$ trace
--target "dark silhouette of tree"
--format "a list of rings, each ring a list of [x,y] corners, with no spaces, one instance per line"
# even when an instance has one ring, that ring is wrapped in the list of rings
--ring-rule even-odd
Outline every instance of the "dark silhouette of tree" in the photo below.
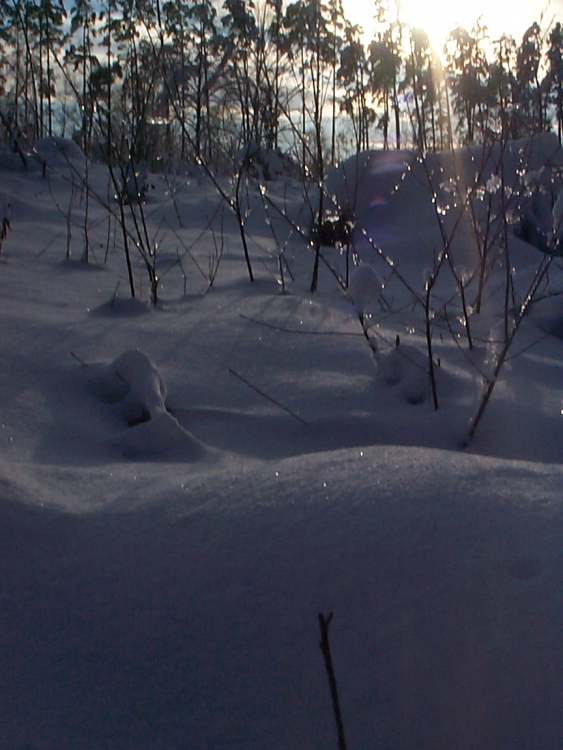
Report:
[[[383,130],[384,148],[388,148],[388,137],[390,122],[390,110],[393,109],[395,132],[395,145],[397,149],[401,149],[401,110],[399,98],[400,75],[403,63],[402,58],[402,47],[403,27],[398,18],[393,21],[387,19],[386,7],[382,0],[376,0],[375,16],[379,30],[376,32],[376,36],[369,46],[370,76],[371,92],[383,106],[383,113],[379,121],[379,126]]]
[[[548,66],[547,80],[549,100],[555,109],[558,135],[560,145],[562,144],[563,132],[563,26],[559,21],[550,32],[549,39],[549,44],[547,52]]]
[[[85,151],[111,158],[143,160],[165,152],[186,159],[226,165],[243,146],[288,149],[297,155],[306,181],[323,183],[327,164],[337,162],[337,146],[358,151],[373,145],[375,129],[380,131],[383,148],[403,148],[407,123],[412,123],[413,142],[421,150],[447,149],[457,143],[477,143],[504,129],[513,138],[553,129],[563,139],[562,62],[562,23],[556,23],[547,33],[538,22],[530,25],[519,44],[505,35],[486,47],[484,26],[452,30],[444,59],[437,56],[424,32],[409,28],[401,21],[399,5],[390,14],[386,0],[374,0],[375,32],[367,45],[360,31],[346,20],[341,0],[223,0],[222,5],[213,0],[79,0],[66,4],[71,20],[67,21],[64,0],[0,0],[0,136],[33,142],[44,135],[65,133],[72,120]]]
[[[89,155],[93,123],[94,102],[91,95],[90,82],[93,73],[99,64],[97,58],[93,53],[93,45],[96,33],[96,12],[91,0],[77,0],[71,9],[70,39],[72,40],[66,52],[65,59],[76,71],[80,70],[81,84],[77,91],[79,95],[78,102],[79,108],[82,113],[81,130],[81,144],[85,153]]]
[[[8,51],[11,40],[11,27],[8,0],[0,0],[0,96],[6,95],[6,86],[8,79],[8,66],[9,62]]]
[[[370,78],[369,61],[366,55],[366,51],[360,37],[361,31],[357,26],[349,26],[346,30],[346,43],[341,53],[341,63],[338,73],[339,80],[343,89],[341,108],[349,115],[353,128],[356,152],[369,149],[369,128],[375,121],[375,111],[370,104],[368,99]]]
[[[535,22],[527,29],[517,50],[516,69],[516,77],[519,94],[519,108],[521,116],[520,130],[522,134],[530,134],[536,131],[542,132],[545,128],[546,114],[546,98],[544,94],[545,89],[540,80],[540,64],[542,56],[542,37],[539,25]]]
[[[331,96],[331,164],[334,165],[336,161],[337,116],[337,81],[338,77],[337,73],[342,47],[344,43],[343,32],[347,25],[341,0],[330,0],[329,4],[330,24],[330,29],[332,37],[331,62],[332,91]]]
[[[212,124],[212,94],[220,73],[219,60],[219,40],[217,26],[217,12],[211,0],[201,0],[197,2],[167,2],[163,10],[166,33],[170,40],[166,48],[166,71],[168,95],[174,96],[173,109],[176,119],[180,121],[180,150],[182,158],[186,157],[188,150],[187,138],[188,132],[193,134],[194,157],[198,159],[204,156],[209,159],[213,157],[211,132]]]
[[[457,131],[463,135],[463,140],[467,143],[473,143],[479,127],[482,133],[485,129],[484,114],[484,108],[486,92],[486,83],[488,75],[488,64],[481,45],[484,35],[484,28],[478,24],[470,32],[461,27],[454,30],[449,37],[447,47],[447,54],[449,82],[452,93],[453,107],[457,120]]]

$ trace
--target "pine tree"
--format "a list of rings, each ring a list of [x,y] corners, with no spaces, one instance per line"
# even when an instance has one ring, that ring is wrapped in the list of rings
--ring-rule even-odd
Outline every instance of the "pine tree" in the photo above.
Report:
[[[7,0],[0,0],[0,98],[6,94],[6,88],[8,77],[8,45],[10,41],[10,17],[8,4]]]
[[[53,115],[54,109],[53,100],[56,95],[56,80],[54,59],[59,53],[65,41],[65,36],[63,25],[67,15],[62,0],[42,0],[39,9],[39,28],[40,32],[39,41],[40,101],[41,111],[40,110],[41,129],[42,135],[46,131],[49,136],[53,136]],[[46,99],[46,114],[44,110],[44,103]],[[47,122],[45,123],[45,113]]]
[[[93,45],[96,33],[96,13],[91,0],[76,0],[71,10],[70,36],[77,41],[72,42],[66,53],[66,61],[72,65],[75,71],[80,70],[79,107],[82,115],[81,120],[81,143],[85,154],[89,154],[93,123],[94,103],[91,96],[90,83],[93,72],[98,64],[98,59],[93,53]]]
[[[370,80],[372,93],[383,105],[383,114],[380,120],[380,126],[383,130],[384,142],[384,148],[388,147],[388,134],[390,123],[390,109],[393,109],[395,130],[395,145],[397,149],[401,149],[401,115],[399,99],[399,84],[402,65],[402,47],[403,27],[398,17],[394,20],[388,19],[386,6],[383,0],[376,0],[376,19],[378,31],[375,38],[369,46],[370,74]]]
[[[449,68],[449,83],[452,90],[453,106],[454,111],[457,116],[457,130],[461,133],[465,130],[463,141],[467,143],[474,143],[478,126],[484,129],[483,110],[486,92],[485,86],[488,75],[487,61],[481,46],[485,29],[478,23],[470,32],[463,28],[457,28],[449,36],[447,47],[447,56]]]
[[[549,98],[556,112],[557,128],[559,143],[561,146],[563,135],[563,26],[559,21],[551,31],[549,38],[549,46],[547,51],[548,65],[548,77],[547,75]]]
[[[369,63],[361,38],[361,30],[357,27],[348,26],[346,30],[346,44],[341,53],[341,63],[338,73],[339,79],[344,91],[341,106],[343,110],[350,116],[355,138],[356,152],[369,149],[369,129],[375,120],[375,111],[368,102],[370,76]]]
[[[546,106],[540,80],[540,64],[542,56],[542,35],[538,23],[533,23],[525,32],[517,52],[516,69],[516,79],[518,84],[520,109],[522,116],[521,128],[523,133],[541,132],[545,129],[546,113]]]
[[[241,139],[243,144],[260,143],[260,90],[263,71],[263,60],[258,42],[259,36],[258,27],[254,13],[255,9],[253,0],[225,0],[223,6],[226,12],[221,21],[225,31],[224,43],[229,55],[231,75],[236,87],[241,128]]]

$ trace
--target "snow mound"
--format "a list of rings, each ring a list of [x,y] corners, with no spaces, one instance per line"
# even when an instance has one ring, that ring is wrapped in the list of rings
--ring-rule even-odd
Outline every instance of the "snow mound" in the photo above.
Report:
[[[358,313],[362,313],[377,302],[382,289],[382,283],[372,266],[364,263],[356,267],[351,275],[348,290],[349,294]]]
[[[563,293],[561,292],[551,297],[547,297],[534,303],[530,311],[530,317],[532,321],[540,330],[549,335],[558,338],[563,339]]]
[[[385,204],[389,199],[396,183],[409,164],[414,160],[413,152],[405,151],[367,151],[351,157],[346,160],[329,172],[327,180],[327,190],[334,204],[333,208],[337,208],[352,216],[358,216],[366,207],[366,198],[369,197],[367,208],[371,205]]]
[[[139,349],[125,351],[108,365],[97,367],[97,373],[94,379],[94,387],[99,398],[110,404],[118,404],[124,417],[130,428],[118,435],[113,442],[120,448],[127,457],[155,456],[179,449],[191,459],[201,458],[207,450],[197,439],[181,426],[174,416],[167,411],[166,406],[167,389],[163,377],[151,359]]]
[[[563,251],[563,188],[551,181],[542,186],[539,178],[520,207],[518,220],[514,226],[514,233],[521,239],[545,253],[553,255],[561,255]],[[545,168],[539,172],[546,172]]]
[[[97,307],[92,310],[92,315],[106,316],[129,317],[133,317],[145,315],[151,311],[151,307],[149,303],[138,298],[123,298],[115,296],[110,300]]]
[[[166,411],[165,402],[167,394],[165,383],[159,371],[147,355],[139,349],[125,351],[113,361],[108,369],[108,377],[107,382],[112,393],[124,392],[123,399],[127,409],[128,417],[130,422],[146,421],[146,419],[155,418]]]
[[[277,180],[283,177],[298,177],[299,171],[297,166],[288,155],[284,153],[279,149],[261,147],[254,143],[250,143],[245,147],[241,149],[237,157],[238,164],[241,166],[245,164],[249,167],[252,174],[259,179],[269,181]]]
[[[14,172],[25,170],[29,162],[26,155],[10,146],[5,144],[0,144],[0,170],[4,170]]]
[[[184,459],[196,460],[202,458],[206,452],[205,446],[181,426],[174,416],[165,411],[160,411],[157,416],[124,432],[114,441],[126,457],[133,458],[154,457],[172,452],[181,451]]]
[[[409,403],[415,405],[425,402],[428,398],[429,388],[428,362],[426,356],[418,349],[412,346],[403,344],[398,342],[395,348],[385,353],[378,352],[376,356],[378,367],[378,378],[387,385],[393,387],[397,386],[403,399]]]

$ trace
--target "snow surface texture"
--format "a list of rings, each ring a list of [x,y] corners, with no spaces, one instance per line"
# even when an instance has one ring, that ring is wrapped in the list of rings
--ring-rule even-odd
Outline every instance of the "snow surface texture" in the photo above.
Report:
[[[36,150],[39,155],[47,164],[47,168],[54,168],[59,167],[64,169],[68,167],[68,162],[75,163],[78,168],[83,167],[84,158],[84,154],[79,146],[72,140],[59,137],[47,137],[42,139],[38,142]]]
[[[201,177],[153,176],[147,228],[159,236],[160,307],[150,309],[143,264],[134,258],[138,298],[129,303],[124,256],[103,209],[91,199],[91,264],[84,265],[81,196],[72,205],[72,257],[65,262],[70,185],[66,170],[26,171],[4,162],[0,172],[2,192],[11,199],[11,226],[0,260],[2,282],[0,466],[0,747],[10,750],[324,750],[337,745],[319,640],[317,613],[334,611],[331,640],[349,748],[403,750],[562,750],[563,644],[563,371],[561,338],[549,331],[560,310],[557,294],[537,304],[523,325],[475,439],[466,452],[458,449],[483,387],[473,364],[485,369],[498,344],[497,288],[493,277],[471,353],[436,319],[435,350],[441,409],[434,413],[425,385],[424,331],[415,309],[387,265],[362,248],[362,264],[373,262],[388,308],[375,304],[366,319],[379,348],[376,362],[358,320],[358,311],[322,266],[319,294],[308,294],[312,259],[294,238],[284,249],[296,280],[279,294],[279,254],[255,194],[248,226],[257,282],[248,284],[236,223]],[[370,195],[375,214],[365,214],[401,273],[422,289],[437,230],[423,183],[407,178],[393,195],[395,163]],[[298,184],[270,185],[271,196],[296,216],[304,205]],[[516,237],[510,237],[512,256],[525,279],[541,254]],[[225,251],[212,289],[204,273],[217,253],[208,226],[218,233],[224,220]],[[92,190],[106,195],[107,173],[92,164]],[[456,251],[472,257],[471,237],[461,233]],[[561,261],[555,261],[551,284],[561,283]],[[278,238],[288,230],[272,213]],[[379,281],[366,294],[381,294]]]

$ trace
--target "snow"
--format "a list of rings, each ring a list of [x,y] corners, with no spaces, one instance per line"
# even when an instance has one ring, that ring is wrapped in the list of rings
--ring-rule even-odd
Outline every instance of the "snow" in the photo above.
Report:
[[[184,460],[195,460],[201,458],[205,451],[204,446],[179,424],[177,420],[167,409],[166,404],[167,390],[162,375],[147,355],[139,349],[124,352],[108,365],[90,366],[89,376],[94,391],[102,401],[108,404],[117,404],[125,422],[133,428],[118,434],[113,441],[130,458],[154,457],[164,454],[171,454],[177,450],[181,450]]]
[[[123,386],[127,389],[123,397],[126,401],[129,409],[137,413],[137,419],[140,419],[142,413],[147,412],[149,420],[166,411],[165,403],[167,392],[163,377],[149,357],[139,349],[127,351],[118,356],[110,365],[107,370],[104,385],[107,389],[108,400],[117,400],[116,392]]]
[[[84,154],[79,146],[73,141],[69,139],[60,137],[51,136],[40,139],[37,145],[36,150],[39,155],[47,164],[47,168],[68,168],[68,162],[75,162],[78,168],[83,167],[84,158]]]
[[[129,302],[126,264],[115,224],[91,194],[89,210],[92,264],[82,263],[84,205],[77,193],[72,204],[71,261],[66,261],[66,215],[71,189],[68,169],[34,170],[0,159],[1,200],[9,199],[11,227],[1,253],[0,478],[0,686],[2,747],[39,750],[302,749],[336,747],[336,737],[319,642],[317,614],[332,612],[331,642],[349,747],[401,750],[560,750],[562,745],[563,391],[561,260],[553,260],[548,294],[534,303],[521,327],[474,441],[461,451],[503,328],[502,270],[493,269],[481,316],[473,319],[475,347],[467,348],[460,308],[451,302],[451,277],[435,289],[434,352],[440,408],[435,413],[429,393],[423,311],[403,282],[422,294],[438,236],[427,188],[413,168],[403,181],[397,164],[412,164],[411,154],[366,157],[372,168],[359,194],[363,219],[393,265],[360,240],[349,298],[322,264],[318,294],[308,293],[313,258],[295,233],[285,244],[287,294],[279,286],[278,248],[265,222],[257,191],[248,223],[256,283],[248,282],[237,224],[207,181],[183,176],[150,175],[151,201],[145,205],[148,232],[159,240],[160,305],[152,309],[143,262],[134,257],[137,298]],[[510,239],[517,298],[543,255],[512,234]],[[266,187],[270,198],[294,217],[304,208],[298,184],[280,179]],[[476,251],[465,225],[456,240],[455,255],[470,264]],[[90,179],[97,195],[106,196],[108,176],[102,166],[90,165]],[[225,247],[214,284],[209,288],[208,268],[222,235]],[[554,153],[549,139],[535,146],[534,169]],[[287,238],[288,228],[274,211],[270,214],[277,238]],[[343,272],[346,258],[331,247],[325,257]],[[358,313],[377,347],[366,341]]]
[[[426,357],[417,349],[408,345],[401,344],[399,339],[394,349],[384,353],[377,353],[376,360],[378,364],[379,376],[387,386],[399,386],[398,390],[406,401],[413,405],[420,404],[427,399],[429,387],[428,378],[428,365]]]
[[[358,313],[362,313],[375,306],[382,290],[382,284],[375,271],[371,265],[365,264],[360,264],[354,268],[350,276],[350,280],[348,292]]]

